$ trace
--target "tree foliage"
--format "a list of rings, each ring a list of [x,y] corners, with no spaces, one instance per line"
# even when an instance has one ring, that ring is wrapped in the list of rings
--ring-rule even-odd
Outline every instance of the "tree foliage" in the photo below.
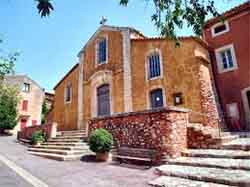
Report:
[[[42,106],[42,123],[43,125],[46,121],[46,117],[50,110],[49,111],[48,104],[47,106],[45,99]]]
[[[17,62],[17,58],[19,55],[20,54],[16,52],[12,53],[8,53],[4,50],[2,46],[0,46],[0,77],[0,81],[3,79],[4,75],[9,74],[13,74],[14,72],[14,67],[16,60]],[[0,39],[0,45],[3,43],[3,40]]]
[[[19,95],[18,97],[19,91],[20,90],[16,87],[8,85],[2,82],[0,82],[0,129],[13,129],[17,124],[17,108],[19,100]]]
[[[41,16],[41,17],[45,17],[50,15],[50,12],[54,10],[54,8],[51,3],[50,1],[52,0],[35,0],[38,2],[37,7],[38,11]]]
[[[152,20],[156,26],[160,31],[161,35],[173,38],[176,38],[176,29],[182,29],[184,24],[187,24],[187,26],[192,28],[193,32],[197,35],[202,35],[202,27],[205,22],[205,20],[208,15],[217,16],[219,15],[215,7],[215,0],[144,0],[145,2],[150,3],[153,7],[155,11],[152,16]],[[50,14],[52,10],[54,10],[51,0],[38,0],[38,5],[37,7],[39,12],[42,17],[46,17]],[[120,5],[127,6],[130,0],[119,0]]]

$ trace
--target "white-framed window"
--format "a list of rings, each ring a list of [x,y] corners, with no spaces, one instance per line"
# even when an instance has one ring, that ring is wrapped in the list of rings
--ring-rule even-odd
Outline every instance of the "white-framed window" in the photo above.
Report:
[[[22,89],[23,92],[29,93],[30,91],[30,87],[31,87],[29,83],[24,83]]]
[[[223,73],[225,72],[232,71],[238,68],[237,61],[235,53],[235,50],[233,44],[232,44],[216,49],[215,51],[217,64],[218,70],[219,73]]]
[[[225,22],[220,22],[214,25],[214,27],[213,25],[211,29],[212,37],[215,37],[223,34],[227,32],[229,32],[229,30],[230,30],[228,21],[223,21]]]
[[[108,42],[107,37],[103,37],[99,39],[98,38],[96,45],[96,63],[97,65],[104,64],[108,62]]]
[[[72,99],[72,86],[73,85],[69,84],[65,87],[65,92],[64,96],[65,100],[65,103],[70,103]]]
[[[155,79],[161,77],[162,75],[162,65],[160,53],[157,51],[154,52],[149,55],[148,54],[147,61],[147,76],[149,80],[151,79]]]

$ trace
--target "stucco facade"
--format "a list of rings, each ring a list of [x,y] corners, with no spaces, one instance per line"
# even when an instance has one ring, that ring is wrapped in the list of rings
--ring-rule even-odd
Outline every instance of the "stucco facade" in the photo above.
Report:
[[[225,20],[223,24],[219,16],[207,22],[204,28],[204,38],[210,47],[211,57],[216,83],[224,115],[228,123],[228,129],[233,130],[239,130],[250,129],[250,33],[250,1],[243,4],[228,11],[223,14]],[[232,68],[222,69],[220,66],[221,62],[219,54],[227,49],[230,49],[233,63]],[[216,27],[222,31],[217,30],[217,34],[213,32]],[[225,25],[224,29],[217,26]]]
[[[42,106],[44,99],[44,90],[34,81],[27,76],[23,75],[17,75],[15,76],[6,76],[5,79],[6,83],[18,87],[20,91],[20,99],[17,110],[18,110],[18,123],[14,130],[15,133],[25,127],[32,126],[40,125],[41,124],[41,120]]]
[[[55,88],[55,105],[54,110],[55,120],[61,129],[67,130],[79,128],[88,128],[87,123],[89,120],[98,116],[98,95],[97,90],[103,85],[109,85],[109,95],[110,115],[114,114],[141,111],[151,108],[150,92],[158,88],[162,90],[163,107],[177,105],[175,102],[175,95],[179,94],[182,102],[177,106],[187,108],[192,111],[190,121],[193,122],[205,123],[207,115],[211,112],[215,113],[214,117],[218,119],[213,89],[212,82],[210,61],[207,46],[202,40],[194,37],[180,37],[181,47],[176,47],[175,42],[169,39],[157,38],[148,38],[134,29],[122,27],[101,26],[79,53],[79,65],[68,73],[66,76]],[[159,55],[161,75],[153,79],[147,77],[149,71],[147,65],[148,55],[156,51]],[[97,64],[97,43],[104,38],[107,40],[107,47],[106,51],[107,55],[106,62],[101,64]],[[65,86],[69,81],[78,86],[78,88],[73,85],[73,102],[69,109],[63,102]],[[70,113],[71,120],[68,121],[69,125],[63,120]],[[202,87],[206,89],[204,93]],[[209,107],[206,105],[209,101]],[[209,123],[204,124],[209,126]]]
[[[77,128],[77,119],[78,111],[77,107],[78,103],[78,80],[79,72],[78,74],[79,69],[79,65],[77,63],[62,80],[55,86],[54,91],[55,89],[55,94],[53,112],[53,120],[59,124],[58,129],[61,130],[67,129],[68,130],[76,130]],[[66,101],[65,98],[65,92],[66,88],[69,84],[72,88],[71,93],[71,97],[70,101]]]

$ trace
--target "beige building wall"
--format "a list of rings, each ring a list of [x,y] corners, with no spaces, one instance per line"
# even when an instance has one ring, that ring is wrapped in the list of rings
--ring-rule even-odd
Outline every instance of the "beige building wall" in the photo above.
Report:
[[[22,118],[27,120],[26,126],[30,126],[34,125],[34,121],[36,121],[36,125],[40,125],[41,123],[41,118],[42,106],[44,99],[44,90],[35,82],[27,76],[18,75],[16,76],[7,76],[6,75],[5,80],[7,83],[18,87],[20,91],[20,101],[18,105],[18,124],[15,128],[14,131],[16,132],[21,130],[21,122]],[[23,91],[24,84],[26,84],[30,85],[30,88],[28,92]],[[27,106],[27,110],[23,110],[23,101],[27,101],[28,102]]]

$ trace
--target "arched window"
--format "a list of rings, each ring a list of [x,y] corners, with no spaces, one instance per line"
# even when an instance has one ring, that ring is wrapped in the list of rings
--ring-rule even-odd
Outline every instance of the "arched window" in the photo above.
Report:
[[[162,89],[159,88],[159,89],[152,90],[150,93],[150,100],[151,108],[157,108],[162,107],[164,106],[163,97],[163,93]]]
[[[162,72],[161,67],[160,56],[158,52],[156,52],[152,53],[149,57],[148,55],[148,78],[150,79],[161,76],[161,70]]]
[[[103,64],[107,62],[107,39],[105,38],[100,38],[102,39],[98,40],[96,53],[97,61],[98,64]]]
[[[99,116],[110,115],[110,88],[109,84],[104,84],[97,88],[97,115]]]

